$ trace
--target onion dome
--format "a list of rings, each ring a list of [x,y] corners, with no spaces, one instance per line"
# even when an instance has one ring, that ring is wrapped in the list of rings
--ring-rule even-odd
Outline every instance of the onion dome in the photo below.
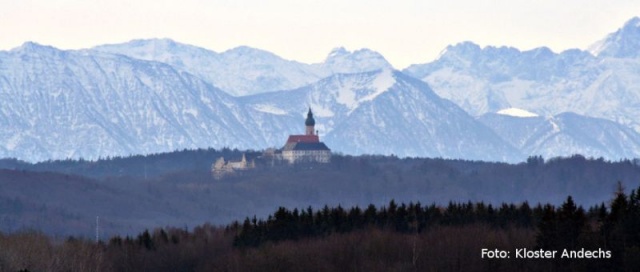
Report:
[[[313,114],[310,108],[309,109],[306,120],[305,121],[305,125],[308,126],[315,126],[315,121],[313,117]]]

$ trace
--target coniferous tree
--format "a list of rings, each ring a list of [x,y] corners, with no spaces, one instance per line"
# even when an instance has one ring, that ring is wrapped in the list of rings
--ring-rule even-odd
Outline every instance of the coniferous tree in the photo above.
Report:
[[[616,251],[622,251],[626,245],[625,232],[625,222],[629,203],[621,182],[618,182],[617,189],[615,193],[615,197],[611,203],[610,211],[602,227],[602,232],[604,233],[606,246]]]
[[[538,225],[538,233],[536,237],[537,247],[547,250],[548,249],[555,249],[558,247],[557,243],[558,239],[557,224],[556,212],[553,206],[547,204],[542,207],[541,213],[542,212],[540,221]]]
[[[148,230],[145,230],[142,234],[138,236],[138,244],[142,246],[148,250],[154,250],[155,248],[155,246],[150,234]]]
[[[558,239],[558,246],[561,248],[576,248],[577,246],[578,238],[585,227],[586,217],[582,208],[577,206],[570,195],[567,199],[562,205],[557,214]]]

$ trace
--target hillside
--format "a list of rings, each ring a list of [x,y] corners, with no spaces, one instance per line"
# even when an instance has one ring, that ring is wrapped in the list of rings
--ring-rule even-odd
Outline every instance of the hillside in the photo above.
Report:
[[[432,203],[444,205],[451,201],[462,202],[472,201],[499,204],[503,202],[560,203],[570,194],[578,204],[590,206],[610,200],[619,180],[626,188],[635,188],[639,186],[640,167],[632,161],[611,162],[589,159],[580,156],[544,161],[539,158],[530,158],[528,162],[515,165],[472,161],[436,159],[400,159],[396,157],[370,156],[334,156],[331,163],[319,165],[273,165],[254,154],[247,159],[256,159],[257,168],[218,180],[213,179],[209,169],[213,159],[223,154],[232,160],[239,160],[241,153],[228,153],[212,150],[197,150],[155,155],[92,161],[56,161],[33,164],[18,163],[14,161],[0,161],[0,165],[13,169],[0,171],[0,202],[8,208],[0,229],[4,231],[14,231],[21,228],[37,228],[47,232],[62,234],[91,235],[96,216],[100,216],[105,236],[113,234],[130,234],[149,228],[168,225],[181,226],[192,226],[209,222],[213,224],[225,224],[254,214],[262,218],[279,206],[291,208],[321,207],[325,205],[361,206],[382,205],[390,201]],[[35,216],[50,219],[30,220]]]

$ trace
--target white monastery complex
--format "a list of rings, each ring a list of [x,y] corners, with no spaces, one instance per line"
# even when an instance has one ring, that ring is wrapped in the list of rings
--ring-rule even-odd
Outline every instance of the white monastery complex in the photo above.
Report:
[[[310,107],[305,122],[305,134],[297,135],[289,135],[284,147],[278,150],[270,149],[264,152],[263,157],[271,158],[272,166],[274,161],[285,161],[291,164],[303,162],[314,163],[326,163],[330,162],[331,155],[331,151],[324,143],[320,141],[319,136],[315,128],[315,121]],[[227,161],[221,156],[211,167],[212,174],[217,180],[226,175],[233,174],[239,171],[251,169],[256,167],[255,160],[248,161],[244,153],[241,161],[237,162]]]

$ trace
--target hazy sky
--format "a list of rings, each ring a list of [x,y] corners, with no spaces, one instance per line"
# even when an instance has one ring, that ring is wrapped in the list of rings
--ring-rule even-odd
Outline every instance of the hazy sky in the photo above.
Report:
[[[403,68],[413,63],[423,63],[435,59],[440,51],[450,44],[470,40],[482,45],[509,45],[524,50],[545,45],[557,52],[570,48],[584,48],[618,28],[627,20],[640,14],[640,1],[636,0],[472,0],[420,1],[398,0],[392,1],[370,0],[259,0],[244,1],[172,0],[0,0],[0,50],[12,49],[28,40],[64,49],[86,48],[105,43],[118,43],[140,38],[168,38],[220,52],[241,45],[245,45],[270,51],[284,58],[309,63],[322,61],[333,47],[343,46],[350,50],[368,48],[380,52],[397,68]]]

